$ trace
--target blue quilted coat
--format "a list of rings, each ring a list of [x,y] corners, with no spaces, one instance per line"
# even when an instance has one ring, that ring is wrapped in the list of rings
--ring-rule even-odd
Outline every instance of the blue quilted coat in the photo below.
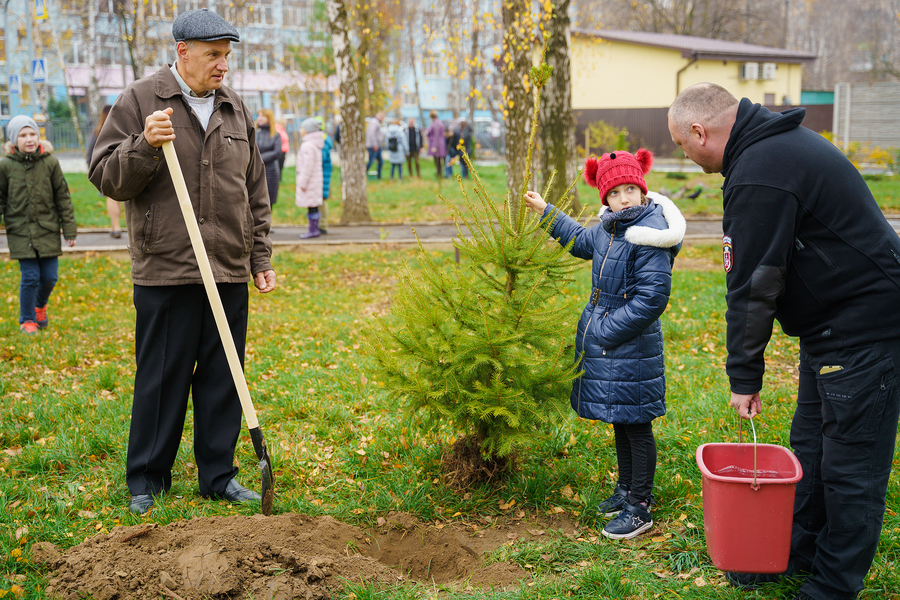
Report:
[[[578,323],[576,337],[576,360],[580,360],[581,376],[574,381],[570,399],[573,409],[583,418],[618,424],[635,424],[646,423],[666,413],[663,335],[659,318],[667,306],[671,285],[671,269],[685,232],[685,221],[672,200],[651,192],[652,205],[632,221],[613,221],[608,232],[602,224],[586,229],[565,214],[559,214],[549,233],[563,245],[575,240],[570,252],[575,257],[593,261],[592,270],[593,291]],[[554,209],[548,204],[545,217]]]

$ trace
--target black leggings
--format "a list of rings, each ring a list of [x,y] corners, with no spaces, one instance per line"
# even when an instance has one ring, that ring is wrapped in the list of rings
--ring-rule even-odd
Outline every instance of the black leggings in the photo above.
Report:
[[[652,430],[652,423],[626,425],[614,424],[615,441],[619,474],[619,483],[627,486],[635,502],[649,502],[653,487],[657,455],[655,441]]]

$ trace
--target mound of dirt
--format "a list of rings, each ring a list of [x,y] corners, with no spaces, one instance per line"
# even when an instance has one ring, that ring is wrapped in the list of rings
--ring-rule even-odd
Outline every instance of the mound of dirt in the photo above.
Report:
[[[328,517],[313,518],[297,514],[201,518],[160,526],[154,523],[116,528],[108,534],[100,534],[62,553],[49,543],[36,543],[32,550],[32,560],[52,570],[46,595],[65,600],[74,600],[88,596],[100,600],[134,600],[162,595],[175,600],[210,598],[249,598],[271,600],[326,599],[346,581],[389,585],[409,578],[429,583],[503,589],[517,586],[529,575],[515,563],[484,564],[485,555],[503,544],[519,539],[537,538],[554,526],[569,536],[578,535],[571,522],[535,523],[519,518],[500,522],[484,519],[487,526],[460,524],[427,524],[406,513],[390,513],[371,533]]]

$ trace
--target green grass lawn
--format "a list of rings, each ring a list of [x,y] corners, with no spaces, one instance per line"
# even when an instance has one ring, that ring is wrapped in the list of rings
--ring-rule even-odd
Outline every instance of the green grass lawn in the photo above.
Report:
[[[511,541],[493,558],[526,564],[532,579],[515,592],[459,592],[453,598],[713,598],[732,599],[793,598],[796,586],[781,583],[748,593],[728,587],[705,553],[700,475],[693,454],[700,443],[737,440],[737,420],[729,406],[724,367],[724,276],[718,247],[687,247],[680,264],[708,269],[688,270],[676,263],[671,301],[662,321],[667,342],[668,414],[655,422],[659,456],[655,493],[659,501],[653,532],[623,544],[597,536],[604,522],[593,519],[593,506],[612,491],[616,468],[611,426],[570,417],[557,432],[519,454],[519,471],[500,486],[457,495],[441,481],[440,452],[457,432],[444,430],[421,436],[414,421],[404,420],[376,377],[361,333],[371,320],[388,312],[399,266],[420,260],[416,251],[381,251],[325,255],[279,253],[274,257],[280,287],[267,297],[252,292],[246,368],[251,391],[278,473],[275,511],[332,516],[348,523],[367,527],[392,510],[408,511],[429,522],[472,521],[505,513],[501,503],[537,515],[560,510],[578,520],[587,533],[578,540],[562,537],[551,542]],[[124,470],[133,380],[133,313],[128,261],[102,255],[60,260],[60,280],[50,304],[51,327],[35,336],[22,336],[17,328],[19,271],[14,261],[0,261],[0,396],[3,400],[0,439],[0,596],[42,599],[48,576],[31,563],[32,544],[47,540],[65,549],[112,527],[149,521],[163,524],[200,516],[250,514],[256,509],[201,499],[197,494],[190,413],[173,475],[174,487],[162,506],[143,518],[128,514]],[[796,342],[778,333],[769,347],[764,412],[755,423],[760,441],[786,445],[795,391]],[[890,484],[885,529],[863,598],[890,598],[900,594],[900,519],[894,511],[900,502],[900,485],[895,477]],[[430,598],[439,593],[425,584],[400,584],[377,593],[362,586],[345,591],[339,598]],[[237,452],[245,483],[252,484],[255,460],[248,434],[242,433]],[[586,296],[591,276],[586,263],[570,293]],[[436,261],[452,260],[452,253],[433,253]]]
[[[402,181],[374,180],[368,182],[368,203],[372,221],[384,223],[401,223],[451,220],[452,212],[438,196],[442,194],[451,199],[461,198],[457,181],[444,179],[439,186],[430,163],[422,161],[422,180],[405,177]],[[721,187],[723,179],[719,174],[687,173],[665,173],[652,171],[647,177],[649,189],[671,195],[685,215],[722,215]],[[109,228],[105,202],[84,174],[67,174],[67,178],[75,207],[77,221],[80,227]],[[306,209],[299,209],[294,204],[296,170],[291,166],[284,171],[277,202],[273,211],[273,222],[277,224],[306,224]],[[867,176],[868,183],[880,205],[885,211],[900,212],[900,178],[888,176]],[[477,169],[488,191],[499,205],[506,196],[505,168],[484,166]],[[341,200],[340,169],[336,168],[332,180],[332,198],[327,202],[328,220],[338,222],[341,214]],[[578,186],[579,197],[587,206],[587,213],[597,213],[601,206],[597,192],[580,180]],[[700,187],[701,191],[696,199],[686,197]],[[386,178],[391,169],[387,165],[383,174]],[[466,185],[470,193],[472,188],[470,180]]]

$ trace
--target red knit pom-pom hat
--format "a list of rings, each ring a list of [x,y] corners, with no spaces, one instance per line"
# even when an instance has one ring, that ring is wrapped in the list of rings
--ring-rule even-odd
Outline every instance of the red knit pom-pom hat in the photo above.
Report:
[[[631,183],[639,186],[645,195],[648,189],[643,175],[649,172],[653,162],[653,156],[651,152],[642,148],[633,155],[629,152],[621,151],[605,154],[599,158],[593,157],[588,158],[585,164],[584,173],[585,180],[589,185],[598,189],[603,204],[607,205],[606,196],[610,190],[620,185]]]

